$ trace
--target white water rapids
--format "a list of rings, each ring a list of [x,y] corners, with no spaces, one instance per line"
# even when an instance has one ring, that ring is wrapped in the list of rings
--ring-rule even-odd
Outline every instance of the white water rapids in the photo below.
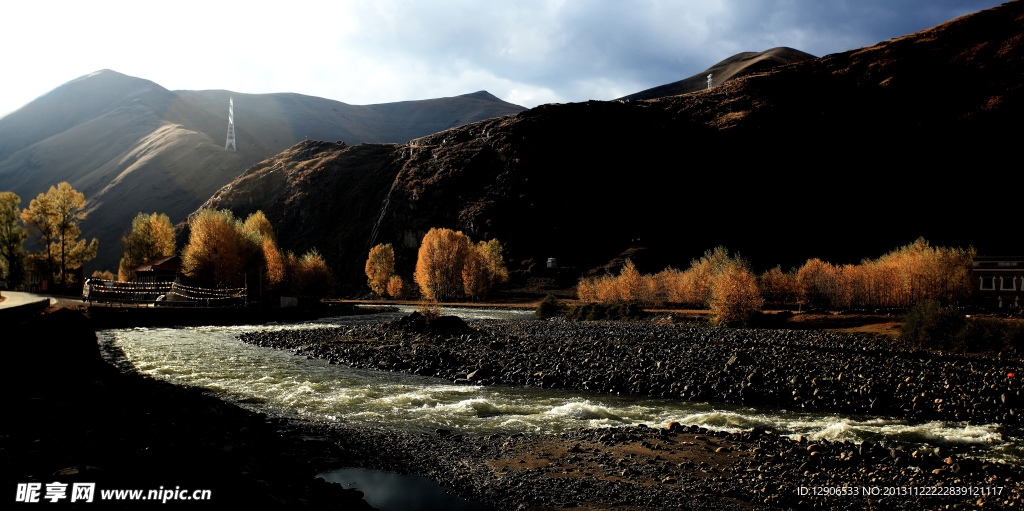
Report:
[[[356,322],[392,320],[398,313],[332,318],[302,324],[233,327],[145,328],[100,331],[97,336],[107,358],[119,347],[138,372],[179,384],[202,387],[228,400],[272,414],[329,422],[342,426],[386,428],[396,430],[428,431],[440,428],[467,433],[500,434],[557,432],[579,428],[636,424],[663,426],[673,421],[722,430],[740,430],[756,426],[791,436],[803,435],[812,439],[863,441],[893,441],[913,445],[966,445],[978,450],[977,455],[1019,463],[1024,459],[1024,441],[1004,434],[997,425],[972,425],[939,422],[917,423],[886,418],[855,417],[627,396],[609,396],[577,391],[495,386],[456,385],[442,380],[395,373],[350,368],[294,355],[290,352],[248,345],[238,340],[237,335],[246,330],[310,328]],[[491,317],[528,319],[532,313],[509,311],[476,311],[445,309],[446,314],[456,313],[471,321]]]

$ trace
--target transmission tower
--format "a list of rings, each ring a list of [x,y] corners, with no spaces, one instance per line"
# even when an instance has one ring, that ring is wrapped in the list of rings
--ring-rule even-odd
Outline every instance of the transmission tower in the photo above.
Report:
[[[225,152],[229,146],[235,151],[237,151],[236,145],[234,124],[233,111],[233,98],[229,98],[229,108],[228,125],[227,138],[225,146]]]

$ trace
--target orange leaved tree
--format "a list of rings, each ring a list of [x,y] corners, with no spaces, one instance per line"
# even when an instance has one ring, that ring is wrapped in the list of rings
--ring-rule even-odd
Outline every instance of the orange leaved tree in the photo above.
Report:
[[[388,292],[388,285],[390,280],[394,273],[395,259],[394,251],[391,244],[380,244],[375,246],[370,250],[369,255],[365,264],[365,271],[368,281],[368,285],[375,294],[382,297]]]
[[[460,231],[456,232],[445,228],[431,228],[424,237],[419,248],[414,278],[424,298],[428,300],[450,300],[460,298],[464,289],[462,272],[470,249],[469,238]]]

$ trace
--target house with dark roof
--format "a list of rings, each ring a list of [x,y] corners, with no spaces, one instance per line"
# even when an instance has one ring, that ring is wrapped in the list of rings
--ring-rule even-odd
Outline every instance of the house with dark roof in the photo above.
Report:
[[[181,269],[182,261],[180,255],[172,255],[157,258],[132,269],[136,277],[136,282],[141,283],[149,283],[151,284],[175,281]]]

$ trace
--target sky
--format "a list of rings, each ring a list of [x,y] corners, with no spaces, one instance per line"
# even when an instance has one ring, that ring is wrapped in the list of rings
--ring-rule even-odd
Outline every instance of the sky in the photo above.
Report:
[[[691,76],[736,53],[788,46],[819,56],[849,50],[925,29],[956,17],[1001,4],[993,0],[590,0],[444,1],[354,0],[265,2],[191,1],[155,2],[77,1],[7,2],[0,10],[0,116],[6,115],[64,83],[104,68],[150,80],[170,90],[224,89],[244,93],[294,92],[359,105],[452,96],[483,90],[526,108],[543,104],[612,99]]]

